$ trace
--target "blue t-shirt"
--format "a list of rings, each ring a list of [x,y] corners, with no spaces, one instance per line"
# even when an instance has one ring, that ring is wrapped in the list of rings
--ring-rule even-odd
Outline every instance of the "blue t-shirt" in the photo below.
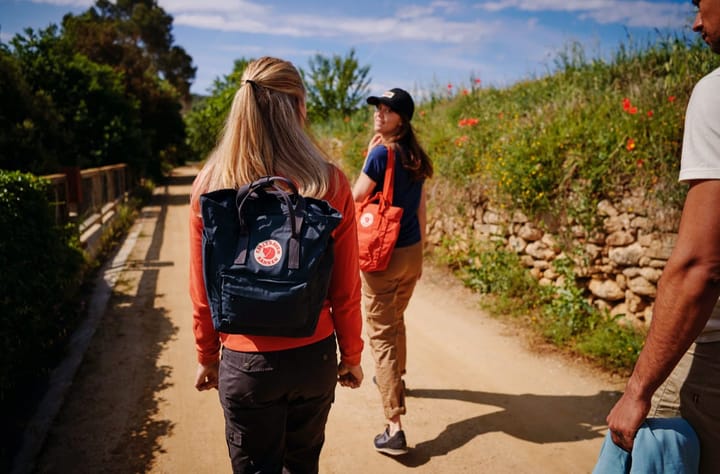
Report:
[[[413,245],[421,240],[420,226],[417,213],[420,203],[422,188],[424,180],[413,181],[409,172],[403,168],[397,152],[395,154],[393,200],[392,205],[403,208],[400,231],[396,247],[403,247]],[[387,160],[387,148],[383,146],[374,146],[368,155],[363,172],[374,181],[376,185],[371,195],[382,191]]]

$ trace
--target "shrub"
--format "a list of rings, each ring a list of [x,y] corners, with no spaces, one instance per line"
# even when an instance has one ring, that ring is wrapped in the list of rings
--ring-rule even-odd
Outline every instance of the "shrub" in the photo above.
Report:
[[[0,405],[2,409],[0,416],[3,420],[16,420],[10,408],[27,399],[34,392],[29,389],[43,374],[47,374],[56,363],[63,344],[75,325],[76,312],[70,303],[80,287],[84,257],[78,241],[76,229],[55,225],[53,210],[48,200],[48,185],[46,181],[30,174],[0,171],[0,233],[3,237],[0,252],[0,342],[2,357],[0,361]],[[13,430],[12,422],[7,422],[2,429]]]

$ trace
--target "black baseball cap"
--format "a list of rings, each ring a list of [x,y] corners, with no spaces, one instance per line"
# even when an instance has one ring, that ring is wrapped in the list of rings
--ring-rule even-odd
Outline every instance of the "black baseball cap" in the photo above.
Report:
[[[385,104],[393,110],[409,120],[411,120],[414,112],[414,103],[409,93],[402,89],[398,88],[394,88],[385,92],[380,96],[372,96],[367,98],[367,103],[371,105]]]

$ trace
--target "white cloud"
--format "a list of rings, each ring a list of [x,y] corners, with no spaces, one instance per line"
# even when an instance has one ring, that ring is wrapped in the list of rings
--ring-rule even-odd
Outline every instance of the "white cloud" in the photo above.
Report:
[[[242,0],[215,0],[204,2],[196,0],[159,0],[159,4],[163,9],[172,14],[195,12],[204,14],[213,13],[222,13],[240,15],[255,15],[270,16],[272,13],[272,9],[263,5]]]
[[[48,4],[57,6],[78,7],[89,7],[95,4],[94,0],[29,0],[33,3],[42,4]]]
[[[174,15],[174,24],[198,28],[278,36],[301,37],[338,37],[362,43],[385,42],[396,40],[425,41],[453,44],[476,41],[498,33],[501,28],[499,24],[477,20],[465,22],[448,20],[436,14],[438,8],[457,8],[455,2],[437,2],[428,8],[418,7],[406,8],[395,17],[384,16],[380,17],[332,17],[317,15],[284,15],[267,8],[254,8],[252,4],[227,0],[222,4],[215,5],[206,11],[195,10],[186,12],[183,5],[191,0],[166,0],[168,11]],[[249,8],[240,12],[226,7],[241,3]],[[177,6],[178,12],[172,11]]]
[[[657,2],[642,0],[516,0],[495,0],[479,3],[477,7],[492,12],[496,12],[509,9],[534,12],[546,11],[576,13],[580,13],[580,18],[589,19],[601,24],[621,24],[632,27],[647,27],[652,28],[681,27],[685,26],[693,8],[690,3]]]

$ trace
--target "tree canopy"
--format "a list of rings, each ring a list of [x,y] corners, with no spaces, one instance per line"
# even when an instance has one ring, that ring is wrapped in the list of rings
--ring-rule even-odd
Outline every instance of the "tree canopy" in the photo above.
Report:
[[[368,93],[368,87],[371,81],[368,77],[370,66],[360,66],[355,54],[355,50],[351,49],[346,56],[335,55],[328,57],[321,54],[317,54],[309,60],[309,72],[301,70],[308,89],[308,114],[312,120],[324,120],[329,118],[331,114],[338,113],[344,116],[349,115],[359,108],[362,100]]]
[[[42,174],[57,172],[65,166],[87,167],[127,161],[140,174],[160,177],[166,167],[184,161],[188,155],[182,110],[190,101],[189,89],[195,74],[192,58],[180,47],[173,44],[172,19],[154,0],[123,0],[113,3],[106,0],[98,0],[96,4],[80,15],[65,14],[61,27],[54,25],[39,31],[27,29],[0,48],[0,96],[6,98],[0,117],[0,167]]]

